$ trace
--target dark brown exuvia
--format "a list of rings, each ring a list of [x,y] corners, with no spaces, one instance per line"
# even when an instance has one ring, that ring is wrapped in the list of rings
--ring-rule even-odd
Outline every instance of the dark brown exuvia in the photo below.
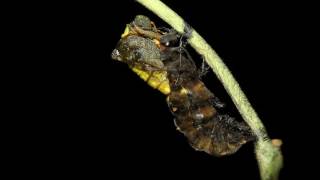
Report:
[[[226,114],[220,114],[218,109],[223,108],[223,104],[205,85],[200,79],[199,71],[191,57],[184,47],[183,36],[173,30],[165,29],[165,31],[160,30],[145,16],[138,15],[127,27],[127,31],[122,37],[112,55],[113,59],[124,62],[151,86],[159,90],[167,95],[167,102],[171,111],[175,118],[174,122],[178,130],[186,136],[190,144],[194,149],[205,152],[212,155],[219,156],[233,154],[246,142],[256,140],[254,136],[247,124],[238,121]]]

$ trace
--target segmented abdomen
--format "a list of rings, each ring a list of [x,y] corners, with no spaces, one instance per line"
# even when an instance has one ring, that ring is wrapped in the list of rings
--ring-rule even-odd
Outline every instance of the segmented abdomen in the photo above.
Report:
[[[187,54],[186,50],[180,47],[165,47],[165,41],[160,41],[159,37],[163,37],[164,33],[159,33],[155,27],[151,25],[149,20],[144,17],[137,16],[135,22],[127,26],[126,30],[116,48],[112,53],[112,58],[125,63],[136,73],[152,87],[157,89],[167,96],[167,102],[171,111],[175,117],[175,124],[178,130],[184,134],[193,148],[206,152],[212,155],[220,156],[234,153],[245,143],[255,139],[251,132],[250,128],[243,122],[236,121],[228,115],[219,114],[215,107],[221,106],[216,97],[211,93],[200,79],[197,69],[192,59]],[[142,28],[135,29],[136,25],[141,25]],[[161,39],[166,41],[166,38]]]
[[[168,76],[171,92],[168,97],[167,100],[171,111],[175,117],[175,122],[177,129],[183,133],[188,139],[192,147],[200,151],[204,151],[212,155],[219,156],[235,153],[245,142],[255,139],[246,123],[240,123],[229,116],[219,114],[214,106],[216,99],[213,93],[210,92],[204,84],[198,77],[195,65],[185,56],[173,51],[171,56],[167,56],[171,58],[164,61],[168,71]]]

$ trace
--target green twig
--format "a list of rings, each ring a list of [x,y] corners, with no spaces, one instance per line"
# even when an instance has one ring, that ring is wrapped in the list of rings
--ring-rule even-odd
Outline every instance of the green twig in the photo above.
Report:
[[[267,135],[265,128],[255,111],[228,68],[217,54],[203,38],[193,29],[191,36],[188,41],[191,46],[201,55],[202,55],[213,71],[221,82],[228,93],[231,97],[238,110],[243,118],[251,128],[258,138],[255,147],[256,155],[259,166],[261,178],[263,180],[273,180],[278,179],[278,175],[282,165],[282,155],[280,149],[280,140],[271,141]],[[180,33],[184,33],[185,24],[184,20],[172,10],[159,0],[136,0],[141,4],[156,14]],[[271,143],[276,142],[278,143]]]

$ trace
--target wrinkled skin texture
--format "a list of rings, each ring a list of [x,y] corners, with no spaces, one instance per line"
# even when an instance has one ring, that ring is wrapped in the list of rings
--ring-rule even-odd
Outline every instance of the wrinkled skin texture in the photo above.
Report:
[[[175,117],[175,122],[177,129],[183,133],[188,139],[191,146],[197,150],[206,152],[206,153],[217,156],[221,156],[231,154],[237,151],[245,143],[254,139],[250,129],[245,123],[236,121],[228,115],[222,115],[218,113],[215,106],[219,100],[210,92],[199,78],[197,69],[193,62],[184,55],[177,51],[170,51],[169,47],[167,54],[168,59],[163,62],[167,68],[168,77],[170,84],[171,92],[167,99],[168,104],[171,111]]]
[[[121,39],[112,54],[112,58],[127,63],[131,69],[135,72],[151,86],[159,90],[163,93],[167,95],[167,102],[172,113],[175,117],[175,124],[178,130],[186,136],[191,146],[195,149],[216,156],[228,155],[234,153],[244,144],[255,139],[249,127],[243,122],[236,121],[228,115],[223,115],[218,113],[217,109],[223,107],[218,98],[211,92],[206,87],[199,77],[199,74],[196,66],[188,53],[181,45],[177,47],[177,43],[181,42],[180,35],[171,30],[167,32],[162,32],[156,29],[155,25],[146,16],[137,16],[135,20],[130,24],[128,34]]]

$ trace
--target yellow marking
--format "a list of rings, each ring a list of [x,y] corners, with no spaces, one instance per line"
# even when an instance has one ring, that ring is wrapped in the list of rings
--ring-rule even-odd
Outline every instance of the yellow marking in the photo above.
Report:
[[[170,93],[170,89],[169,82],[167,79],[162,82],[161,83],[158,87],[157,89],[163,93],[163,94],[168,95]]]
[[[167,72],[165,71],[155,71],[151,72],[144,70],[143,70],[137,66],[133,66],[135,67],[130,67],[138,76],[149,84],[149,86],[153,87],[153,88],[157,89],[164,94],[167,95],[171,92],[170,88],[169,81],[167,78]],[[121,34],[121,38],[124,38],[128,36],[133,34],[137,34],[130,26],[130,24],[127,24],[125,29],[122,35]],[[160,41],[156,39],[153,39],[154,43],[159,47],[160,47]]]
[[[184,95],[188,94],[189,92],[187,89],[183,88],[180,90],[180,92],[183,96]]]
[[[158,46],[156,47],[160,47],[160,43],[161,44],[159,40],[155,39],[153,39],[153,42]]]
[[[121,38],[123,38],[130,34],[131,31],[130,30],[129,24],[127,24],[125,29],[122,35],[121,34]]]
[[[132,68],[132,69],[139,77],[145,81],[149,78],[150,74],[142,70],[135,67]]]
[[[132,67],[131,69],[142,79],[147,82],[150,86],[156,89],[157,89],[164,94],[167,95],[170,93],[170,87],[169,82],[167,78],[167,72],[165,71],[158,71],[150,72],[143,70],[140,69],[136,67]]]

